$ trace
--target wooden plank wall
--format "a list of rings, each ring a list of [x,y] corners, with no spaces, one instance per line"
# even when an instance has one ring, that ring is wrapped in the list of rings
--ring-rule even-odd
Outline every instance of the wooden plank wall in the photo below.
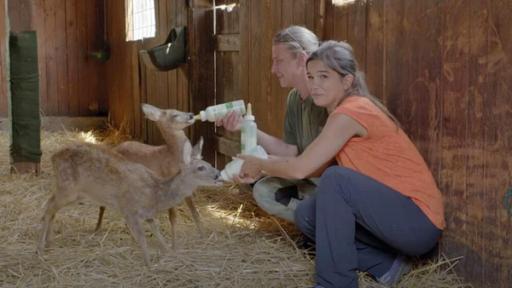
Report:
[[[371,91],[384,101],[401,122],[429,164],[440,187],[446,197],[448,228],[444,236],[443,251],[450,256],[465,256],[457,270],[477,287],[510,287],[512,263],[511,219],[503,205],[504,194],[511,187],[512,165],[510,154],[512,134],[508,128],[512,123],[512,99],[510,85],[512,78],[511,55],[512,23],[507,15],[512,11],[512,3],[503,1],[419,1],[393,0],[389,1],[378,1],[358,2],[342,7],[329,7],[333,18],[325,28],[325,38],[346,40],[353,45],[362,68],[366,71]]]
[[[194,0],[190,2],[190,8],[188,11],[188,30],[190,66],[189,78],[191,83],[195,83],[195,85],[191,85],[189,91],[191,99],[191,105],[190,110],[196,113],[215,103],[215,65],[214,24],[214,0]],[[213,123],[204,122],[195,124],[192,128],[192,133],[191,137],[193,142],[197,141],[200,135],[205,140],[202,152],[205,160],[211,163],[215,163],[214,131],[213,127]]]
[[[38,38],[38,48],[41,110],[43,115],[76,116],[101,115],[107,113],[107,106],[104,76],[104,65],[88,56],[88,52],[94,52],[104,47],[104,28],[104,0],[77,0],[73,1],[59,0],[8,0],[9,6],[9,15],[11,19],[13,31],[36,30]],[[2,96],[0,101],[0,116],[5,116],[7,111],[5,103],[6,96]],[[3,48],[6,39],[1,38],[0,43]]]
[[[87,54],[104,48],[104,0],[77,0],[73,1],[59,0],[36,0],[35,5],[34,23],[38,34],[38,42],[41,109],[45,115],[80,116],[107,114],[106,88],[104,78],[104,65]]]
[[[305,25],[324,39],[346,40],[353,46],[361,68],[366,73],[369,87],[373,94],[381,98],[401,122],[430,166],[437,181],[446,198],[448,228],[443,239],[443,251],[450,257],[465,256],[457,268],[461,275],[474,283],[475,287],[510,287],[512,264],[512,215],[508,215],[503,202],[506,191],[512,188],[512,157],[510,157],[512,133],[512,88],[512,21],[509,16],[512,11],[512,2],[504,0],[493,1],[489,0],[419,1],[395,0],[344,1],[344,6],[334,6],[331,1],[259,0],[239,0],[240,7],[230,13],[217,11],[217,39],[228,36],[239,41],[239,50],[227,51],[217,48],[216,85],[216,102],[242,98],[253,104],[259,128],[277,136],[281,136],[287,89],[282,89],[270,72],[271,58],[271,38],[276,31],[291,24]],[[229,3],[218,0],[216,4]],[[236,140],[237,135],[227,135]]]
[[[281,88],[275,76],[271,74],[271,54],[272,38],[277,31],[292,24],[305,26],[314,31],[320,31],[319,22],[314,20],[321,15],[317,7],[324,1],[316,0],[312,1],[300,0],[266,0],[262,1],[241,1],[240,12],[240,96],[253,104],[253,109],[259,128],[273,135],[281,137],[283,132],[284,114],[288,89]]]
[[[111,52],[111,56],[105,67],[106,81],[106,89],[108,97],[109,114],[111,123],[116,127],[132,135],[136,138],[141,137],[140,124],[141,115],[140,108],[135,110],[135,102],[140,102],[139,79],[140,71],[138,61],[137,50],[140,46],[140,42],[126,42],[126,35],[125,6],[125,0],[108,0],[105,13],[106,14],[107,40],[110,46]],[[139,120],[136,126],[135,119]]]
[[[325,37],[347,41],[353,45],[362,68],[367,74],[371,91],[382,99],[401,122],[429,164],[440,187],[446,197],[448,227],[443,240],[443,251],[452,257],[465,256],[457,270],[477,287],[509,287],[512,277],[509,272],[512,268],[511,219],[503,205],[504,194],[512,185],[511,144],[512,106],[510,84],[512,77],[511,57],[512,23],[507,15],[512,11],[512,3],[505,1],[409,1],[403,0],[375,1],[357,2],[341,7],[330,6],[332,19],[325,28]]]
[[[9,53],[7,52],[9,43],[9,32],[19,32],[28,30],[32,30],[33,24],[33,2],[30,0],[19,0],[17,1],[7,0],[1,4],[6,6],[2,7],[4,16],[2,19],[2,33],[3,37],[0,38],[0,43],[2,43],[2,72],[3,74],[0,78],[2,82],[0,85],[2,88],[0,102],[0,117],[6,117],[8,114],[8,78],[8,65],[9,61],[7,58]]]
[[[216,93],[215,98],[217,103],[222,103],[245,98],[240,93],[240,73],[241,69],[240,56],[240,1],[222,0],[224,1],[216,1],[215,5],[237,4],[232,11],[222,10],[215,10],[216,23],[215,31],[216,39],[215,55],[216,59],[215,74]],[[230,143],[235,143],[239,142],[240,133],[230,133],[218,127],[217,137],[223,137],[220,141],[227,139],[233,141]],[[217,166],[222,167],[232,159],[228,156],[225,156],[226,151],[218,151],[217,147],[216,158]],[[223,145],[216,144],[221,148]],[[221,39],[232,39],[224,41]]]
[[[277,80],[271,73],[271,54],[272,38],[276,32],[285,27],[293,24],[306,26],[321,35],[324,18],[325,0],[314,0],[310,1],[302,0],[226,1],[215,1],[216,5],[229,4],[238,4],[232,11],[216,9],[216,34],[217,38],[216,65],[216,102],[220,103],[238,99],[243,99],[247,103],[251,103],[260,129],[278,137],[282,136],[286,98],[289,89],[282,89]],[[232,156],[239,148],[239,133],[228,133],[218,130],[218,146],[217,163],[220,168],[231,159],[222,155],[226,154]],[[232,45],[221,45],[230,41],[236,44]]]
[[[153,71],[139,62],[138,51],[142,49],[148,49],[163,43],[172,27],[187,25],[187,4],[185,0],[155,0],[157,29],[155,38],[127,42],[125,38],[125,0],[112,0],[107,2],[107,14],[108,40],[112,49],[112,57],[106,66],[106,82],[109,99],[111,121],[116,127],[121,127],[135,138],[152,143],[162,143],[163,141],[155,125],[144,119],[140,107],[140,103],[149,103],[161,108],[171,108],[186,111],[190,110],[188,78],[188,64],[184,65],[177,69],[166,72]]]
[[[7,49],[8,22],[7,13],[7,0],[0,0],[0,63],[0,117],[6,117],[7,115],[8,104],[7,99],[7,63],[7,57],[6,53]]]
[[[10,26],[10,30],[14,32],[18,32],[23,31],[30,30],[34,27],[33,24],[33,16],[32,18],[33,12],[34,2],[30,0],[18,0],[16,1],[8,0],[8,11]]]

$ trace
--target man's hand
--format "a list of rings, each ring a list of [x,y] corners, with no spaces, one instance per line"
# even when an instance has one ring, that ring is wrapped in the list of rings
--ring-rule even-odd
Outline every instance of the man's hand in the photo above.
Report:
[[[221,126],[225,128],[227,130],[232,132],[239,131],[241,128],[242,122],[243,120],[242,115],[235,111],[230,111],[232,112],[227,113],[223,118],[215,122],[216,126]]]

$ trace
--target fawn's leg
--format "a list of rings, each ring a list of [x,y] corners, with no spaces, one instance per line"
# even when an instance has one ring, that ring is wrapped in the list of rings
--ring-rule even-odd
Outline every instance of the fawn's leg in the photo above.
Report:
[[[52,230],[52,224],[56,213],[63,207],[68,205],[77,200],[76,194],[57,193],[57,194],[52,195],[46,204],[45,212],[42,218],[42,228],[40,237],[37,249],[38,254],[42,254],[45,247],[47,243],[51,238]]]
[[[150,264],[150,259],[146,240],[141,222],[136,216],[130,215],[125,215],[126,224],[127,224],[132,235],[141,248],[144,256],[144,261],[145,263],[149,268]]]
[[[171,240],[172,248],[175,249],[176,249],[176,235],[175,231],[176,223],[176,218],[177,216],[175,208],[169,208],[168,213],[171,226]]]
[[[104,214],[105,208],[105,206],[100,206],[99,210],[99,214],[97,224],[95,228],[95,232],[99,230],[101,226],[102,220]]]
[[[202,223],[200,219],[200,216],[195,206],[193,201],[192,196],[188,196],[190,197],[185,198],[186,203],[188,207],[191,212],[193,219],[197,227],[199,233],[202,238],[204,235],[203,230]]]
[[[168,252],[167,251],[167,244],[164,237],[162,235],[159,228],[160,224],[158,220],[159,219],[153,218],[155,219],[148,219],[146,220],[150,225],[152,232],[157,238],[159,244],[160,250],[164,253]]]

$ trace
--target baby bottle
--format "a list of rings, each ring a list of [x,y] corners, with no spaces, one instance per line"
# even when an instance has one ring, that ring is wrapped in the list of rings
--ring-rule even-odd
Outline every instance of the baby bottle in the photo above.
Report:
[[[255,122],[255,118],[252,112],[251,103],[247,103],[247,112],[243,120],[241,128],[241,153],[246,154],[255,147],[257,146],[257,126]]]
[[[241,115],[245,114],[246,110],[245,109],[245,105],[243,100],[236,100],[238,101],[229,102],[208,107],[204,110],[200,111],[199,114],[195,115],[195,119],[197,120],[214,122],[224,117],[228,112],[235,111],[241,114]]]

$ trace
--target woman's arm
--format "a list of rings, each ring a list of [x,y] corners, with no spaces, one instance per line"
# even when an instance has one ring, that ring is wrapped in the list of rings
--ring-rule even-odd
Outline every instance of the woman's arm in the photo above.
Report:
[[[240,178],[250,177],[256,173],[262,171],[267,175],[280,177],[290,179],[302,179],[313,173],[323,165],[335,157],[335,156],[350,138],[357,136],[363,137],[367,135],[366,129],[353,119],[343,114],[333,114],[328,118],[327,122],[319,136],[310,144],[302,154],[296,157],[292,157],[279,159],[264,159],[248,156],[239,156],[245,161],[240,174]]]
[[[258,129],[257,136],[257,143],[261,145],[269,154],[280,156],[289,157],[296,156],[298,153],[298,149],[296,145],[292,145],[285,142],[283,140],[268,134]]]

